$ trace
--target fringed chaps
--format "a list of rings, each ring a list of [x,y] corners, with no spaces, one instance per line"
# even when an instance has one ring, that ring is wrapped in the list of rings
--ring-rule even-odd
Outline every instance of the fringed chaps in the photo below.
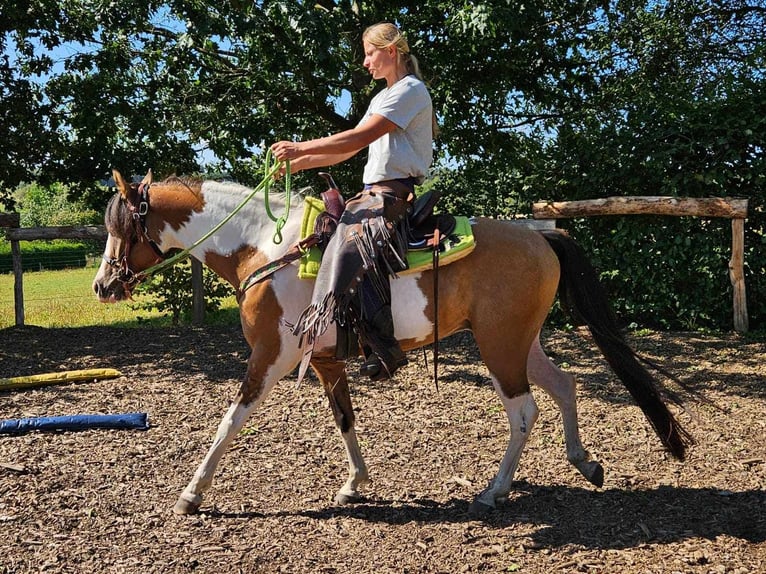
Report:
[[[411,209],[413,193],[410,187],[397,181],[374,184],[347,202],[335,233],[327,244],[316,280],[311,303],[301,314],[291,329],[293,334],[299,337],[299,343],[304,353],[298,380],[302,379],[310,361],[315,342],[327,329],[331,323],[336,322],[338,334],[336,358],[343,359],[358,352],[358,338],[377,352],[382,350],[374,335],[374,329],[368,327],[378,310],[391,302],[389,279],[407,267],[407,216]]]

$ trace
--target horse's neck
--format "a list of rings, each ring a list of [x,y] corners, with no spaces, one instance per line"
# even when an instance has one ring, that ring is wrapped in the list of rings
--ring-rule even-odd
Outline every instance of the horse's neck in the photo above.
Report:
[[[178,214],[165,213],[166,224],[161,233],[161,245],[164,250],[173,248],[186,249],[192,247],[191,254],[228,280],[234,282],[233,273],[240,282],[243,274],[248,274],[261,262],[273,261],[284,254],[299,238],[303,207],[300,203],[291,208],[289,218],[281,232],[282,240],[279,244],[274,241],[276,225],[268,216],[262,191],[258,193],[249,201],[223,226],[201,244],[193,245],[231,215],[253,191],[237,184],[209,182],[202,183],[198,201],[183,200],[185,215],[179,218]],[[272,212],[276,217],[284,213],[284,201],[280,198],[270,198]],[[168,199],[160,204],[169,204]]]

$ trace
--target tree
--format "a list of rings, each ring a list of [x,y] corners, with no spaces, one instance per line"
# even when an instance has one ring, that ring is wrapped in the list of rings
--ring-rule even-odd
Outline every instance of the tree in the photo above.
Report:
[[[766,7],[744,2],[676,2],[645,7],[624,3],[625,13],[609,12],[602,35],[595,37],[598,59],[590,58],[599,87],[554,128],[556,137],[549,144],[550,161],[535,195],[555,199],[581,199],[617,195],[736,196],[750,199],[750,213],[745,244],[751,325],[760,325],[766,317],[766,310],[757,294],[764,289],[763,215],[766,132],[766,89],[762,35]],[[691,327],[731,325],[728,271],[728,226],[706,221],[643,218],[628,224],[614,219],[568,222],[569,229],[593,253],[623,314],[648,325]],[[643,286],[641,299],[636,295],[636,284]]]
[[[420,58],[442,128],[435,186],[446,193],[445,205],[495,217],[529,212],[532,200],[595,197],[619,194],[735,195],[752,198],[748,239],[751,289],[766,291],[759,251],[763,240],[764,68],[763,32],[766,9],[760,0],[495,0],[474,2],[326,0],[230,1],[195,0],[110,2],[33,0],[3,9],[0,40],[5,62],[0,68],[4,123],[0,131],[0,181],[7,190],[29,180],[68,182],[73,193],[98,203],[100,196],[84,193],[113,166],[143,174],[151,166],[159,175],[199,170],[197,154],[204,149],[220,160],[209,168],[253,184],[264,147],[275,140],[317,137],[355,126],[377,88],[361,65],[361,33],[366,26],[382,20],[395,20],[407,31],[413,51]],[[589,238],[626,310],[633,287],[615,271],[621,263],[606,253],[624,253],[629,247],[613,243],[621,234],[606,222],[585,226],[573,224],[573,233]],[[332,169],[343,189],[357,190],[364,156]],[[766,319],[766,297],[751,297],[751,315]],[[314,174],[301,174],[298,184],[318,185]],[[661,296],[642,312],[648,316],[659,308]]]

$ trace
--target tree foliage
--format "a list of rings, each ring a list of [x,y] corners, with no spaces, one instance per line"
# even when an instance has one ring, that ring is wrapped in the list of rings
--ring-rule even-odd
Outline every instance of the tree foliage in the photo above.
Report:
[[[97,224],[103,222],[103,214],[89,208],[81,201],[73,200],[67,197],[68,193],[66,187],[58,183],[46,186],[35,183],[19,187],[14,195],[17,209],[20,215],[20,227],[35,227],[85,225]]]
[[[763,33],[766,8],[761,0],[499,0],[472,2],[327,0],[305,1],[107,0],[13,0],[4,4],[0,21],[0,88],[4,102],[0,127],[0,187],[10,190],[22,181],[67,182],[75,194],[98,205],[99,193],[91,194],[92,182],[107,175],[110,166],[143,174],[149,166],[159,174],[196,172],[201,151],[218,159],[206,169],[227,172],[245,183],[253,181],[263,148],[274,140],[317,137],[355,126],[377,88],[362,66],[361,33],[366,26],[382,20],[395,20],[407,32],[413,52],[420,58],[442,130],[433,186],[445,191],[445,206],[491,217],[530,213],[531,201],[594,198],[618,195],[739,196],[751,199],[746,242],[751,321],[762,324],[766,317],[763,195],[766,88]],[[687,324],[727,326],[725,248],[699,248],[711,229],[704,222],[664,221],[638,241],[647,222],[613,219],[566,222],[575,237],[589,245],[624,316],[671,326]],[[358,188],[363,155],[332,171],[345,190]],[[686,285],[670,279],[692,268],[703,275]],[[645,244],[654,276],[643,276]],[[302,174],[300,184],[319,185],[312,174]],[[678,318],[694,303],[693,320]],[[679,288],[689,291],[688,300],[676,302]],[[695,255],[700,251],[711,251],[702,261]],[[640,302],[634,293],[650,293]]]

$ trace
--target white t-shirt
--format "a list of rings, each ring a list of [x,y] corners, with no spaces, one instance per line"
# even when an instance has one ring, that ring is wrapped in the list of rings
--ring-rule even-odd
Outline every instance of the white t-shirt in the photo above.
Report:
[[[377,139],[369,145],[367,162],[364,170],[363,179],[364,184],[371,184],[386,180],[413,177],[421,184],[427,175],[433,158],[432,103],[427,89],[423,82],[413,75],[407,75],[390,87],[383,90],[374,97],[360,124],[364,123],[374,114],[381,115],[398,126],[395,130]]]

